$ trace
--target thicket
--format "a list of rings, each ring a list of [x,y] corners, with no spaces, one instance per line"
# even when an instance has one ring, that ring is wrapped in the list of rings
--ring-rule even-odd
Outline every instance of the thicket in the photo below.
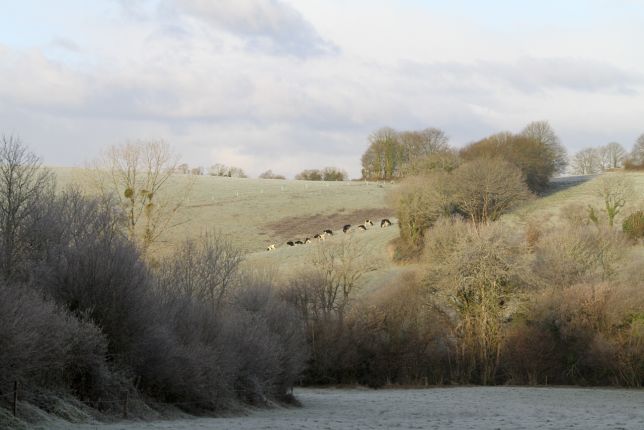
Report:
[[[531,195],[524,181],[524,177],[519,169],[510,163],[500,158],[488,158],[484,156],[464,163],[449,172],[439,169],[431,171],[422,176],[411,177],[404,180],[391,198],[396,207],[400,232],[400,240],[398,246],[398,253],[403,256],[416,256],[422,249],[425,232],[440,218],[459,214],[468,219],[475,225],[488,224],[499,219],[501,215],[509,211],[529,199]]]
[[[191,412],[220,411],[241,402],[263,404],[269,400],[284,400],[302,370],[307,354],[304,334],[293,309],[277,293],[271,279],[258,276],[251,277],[240,270],[241,254],[218,234],[210,234],[186,243],[159,264],[150,266],[127,234],[123,214],[103,199],[88,198],[71,188],[54,195],[53,177],[16,138],[2,141],[0,166],[6,174],[0,176],[0,249],[3,271],[0,281],[0,408],[9,406],[7,399],[15,381],[19,381],[21,400],[28,400],[48,411],[52,408],[51,396],[75,398],[100,411],[121,410],[123,391],[129,392],[133,409],[162,408],[166,402]]]
[[[304,170],[296,175],[294,179],[298,180],[321,181],[343,181],[348,180],[348,176],[347,172],[341,169],[334,167],[326,167],[322,169],[310,169]]]
[[[388,384],[563,384],[641,386],[644,382],[644,295],[642,288],[644,276],[641,260],[620,231],[593,225],[566,224],[554,227],[531,227],[510,229],[499,223],[477,226],[458,216],[450,218],[441,217],[428,232],[420,269],[406,271],[375,295],[351,301],[342,320],[332,313],[323,316],[314,306],[300,306],[300,316],[306,324],[309,342],[314,351],[305,376],[308,383],[358,383],[376,387]],[[289,291],[295,297],[320,297],[311,286],[315,283],[301,276]]]
[[[541,193],[547,189],[551,178],[558,169],[557,154],[554,148],[543,142],[523,134],[499,133],[469,145],[460,151],[461,157],[466,160],[470,160],[487,157],[500,157],[519,168],[523,174],[527,185],[532,192]]]
[[[636,211],[631,214],[627,217],[625,219],[622,226],[624,233],[633,239],[640,239],[644,238],[644,211]]]

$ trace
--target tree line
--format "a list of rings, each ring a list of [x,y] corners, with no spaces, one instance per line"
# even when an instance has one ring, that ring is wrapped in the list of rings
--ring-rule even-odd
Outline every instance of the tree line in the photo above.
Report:
[[[265,404],[270,401],[289,401],[290,390],[302,371],[308,354],[304,334],[293,306],[282,299],[270,274],[241,266],[243,256],[227,239],[213,231],[186,241],[164,256],[152,253],[161,231],[170,228],[179,203],[169,201],[163,191],[171,185],[177,159],[163,142],[133,142],[109,148],[92,171],[94,191],[88,196],[74,187],[57,191],[55,177],[16,136],[0,137],[0,409],[9,407],[8,397],[16,380],[20,386],[20,399],[50,411],[52,396],[76,400],[105,413],[120,411],[124,391],[130,397],[130,416],[146,416],[167,404],[198,414],[227,410],[240,404]]]
[[[618,142],[611,142],[606,145],[595,148],[586,148],[577,152],[572,158],[571,165],[573,173],[581,175],[588,175],[597,174],[612,169],[624,168],[628,170],[644,170],[644,134],[641,134],[636,140],[630,153]]]

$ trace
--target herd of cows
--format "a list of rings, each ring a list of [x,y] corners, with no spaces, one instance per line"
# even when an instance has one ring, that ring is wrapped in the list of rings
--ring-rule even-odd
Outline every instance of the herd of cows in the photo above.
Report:
[[[333,231],[329,229],[325,229],[322,233],[315,234],[312,239],[309,237],[307,237],[303,240],[287,241],[286,244],[288,246],[295,246],[308,244],[312,242],[312,240],[323,241],[325,240],[327,236],[333,236]],[[357,226],[356,229],[359,231],[366,231],[368,227],[374,226],[374,223],[370,219],[366,219],[364,223]],[[347,224],[343,226],[342,231],[345,235],[349,233],[353,230],[352,224]],[[391,226],[392,222],[388,219],[381,219],[380,226],[382,228]],[[270,251],[277,249],[277,244],[270,244],[265,250]]]

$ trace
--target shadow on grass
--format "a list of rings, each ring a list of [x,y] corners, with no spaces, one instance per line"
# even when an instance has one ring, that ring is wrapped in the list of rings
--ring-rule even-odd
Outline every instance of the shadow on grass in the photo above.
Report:
[[[599,175],[586,175],[582,176],[572,176],[555,178],[550,181],[549,188],[541,194],[541,197],[545,197],[568,189],[582,184],[597,177]]]

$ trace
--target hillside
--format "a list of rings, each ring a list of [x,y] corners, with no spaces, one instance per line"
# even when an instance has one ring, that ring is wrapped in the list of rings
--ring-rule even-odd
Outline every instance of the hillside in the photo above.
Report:
[[[358,225],[368,218],[378,221],[384,217],[393,218],[394,210],[387,208],[386,195],[396,185],[368,182],[325,182],[226,178],[206,176],[177,176],[170,188],[183,184],[189,180],[195,180],[189,200],[176,219],[180,224],[163,237],[165,245],[161,252],[168,252],[172,246],[185,238],[196,237],[207,229],[215,229],[227,235],[233,243],[246,253],[246,263],[257,269],[271,272],[280,279],[287,279],[307,266],[320,244],[315,241],[309,245],[290,247],[284,243],[290,240],[302,240],[326,229],[334,230],[335,235],[326,241],[332,243],[344,240],[353,241],[372,256],[379,269],[368,274],[359,282],[371,292],[396,279],[397,275],[414,267],[393,265],[388,244],[399,235],[396,225],[382,230],[377,224],[365,232],[355,230],[347,236],[340,231],[344,224]],[[593,193],[596,177],[570,177],[554,179],[552,191],[546,196],[535,200],[504,217],[503,221],[511,228],[536,219],[549,223],[556,223],[561,220],[562,208],[572,204],[584,206],[592,202],[599,206],[599,200]],[[54,168],[61,188],[71,183],[84,184],[82,169]],[[644,173],[631,173],[638,194],[644,197]],[[276,244],[276,250],[268,253],[265,249],[270,244]],[[635,206],[631,204],[627,211],[634,210]]]
[[[388,191],[396,185],[370,182],[329,182],[233,178],[221,177],[176,175],[169,187],[169,192],[179,189],[188,181],[195,181],[185,206],[179,212],[176,218],[177,225],[162,238],[168,247],[186,238],[196,237],[205,230],[218,230],[228,236],[234,244],[247,253],[262,251],[270,244],[276,244],[278,248],[291,240],[302,240],[326,229],[338,231],[346,224],[360,224],[366,219],[378,220],[392,217],[393,211],[387,207],[385,200]],[[77,168],[52,168],[57,176],[59,190],[71,184],[79,185],[90,193],[85,169]]]

